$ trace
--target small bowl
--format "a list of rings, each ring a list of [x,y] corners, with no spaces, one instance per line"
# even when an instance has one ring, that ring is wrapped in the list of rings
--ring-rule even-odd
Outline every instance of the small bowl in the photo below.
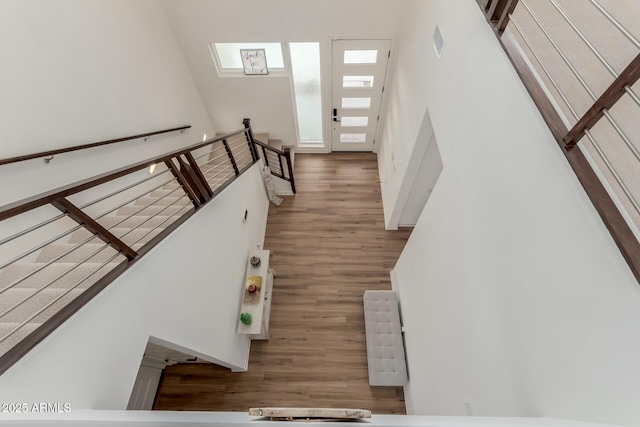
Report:
[[[256,286],[252,284],[247,287],[247,291],[250,293],[255,293],[257,291],[257,287]]]

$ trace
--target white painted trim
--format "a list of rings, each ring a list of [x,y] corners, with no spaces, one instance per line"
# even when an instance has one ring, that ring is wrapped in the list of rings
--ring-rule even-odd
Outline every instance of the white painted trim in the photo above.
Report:
[[[235,365],[206,355],[202,353],[198,352],[186,347],[181,346],[171,342],[154,336],[150,336],[148,341],[162,346],[167,348],[173,350],[188,354],[211,363],[227,368],[233,371],[236,369],[240,369],[242,368]]]
[[[395,293],[398,301],[399,307],[400,321],[402,326],[403,336],[403,342],[405,346],[405,354],[407,370],[407,374],[409,379],[409,382],[403,386],[404,399],[405,403],[405,410],[407,415],[411,415],[415,413],[413,402],[410,390],[411,390],[410,385],[411,378],[409,370],[410,368],[409,364],[408,355],[406,351],[406,344],[404,335],[405,325],[404,320],[402,314],[402,301],[401,297],[397,283],[398,279],[394,268],[390,272],[391,288]]]

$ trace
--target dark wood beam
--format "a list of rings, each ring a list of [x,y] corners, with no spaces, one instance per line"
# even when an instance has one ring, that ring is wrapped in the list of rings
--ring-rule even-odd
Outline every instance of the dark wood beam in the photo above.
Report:
[[[51,202],[51,204],[62,212],[67,214],[72,219],[82,225],[91,232],[97,235],[98,238],[109,244],[124,255],[129,259],[135,259],[138,255],[134,250],[89,216],[79,208],[65,198],[60,198]]]
[[[570,148],[575,146],[585,134],[585,130],[592,128],[604,115],[603,110],[608,110],[626,93],[625,86],[632,86],[640,77],[640,53],[634,59],[613,82],[581,118],[567,134],[563,139],[565,145]]]
[[[189,185],[194,191],[198,197],[200,203],[204,203],[211,199],[206,190],[193,171],[193,169],[190,164],[186,163],[179,155],[177,159],[180,165],[180,170],[184,176]]]
[[[213,196],[213,192],[196,161],[191,152],[187,152],[184,156],[191,167],[194,173],[201,183],[208,195],[210,200]]]
[[[227,153],[228,157],[236,175],[237,177],[239,174],[239,170],[232,152],[226,139],[223,139],[222,141],[225,149]]]
[[[181,187],[187,194],[192,202],[193,206],[197,208],[201,205],[200,199],[193,190],[189,184],[187,180],[180,170],[175,164],[172,159],[165,161],[165,163],[168,168],[177,180]]]
[[[566,158],[609,232],[638,282],[640,282],[640,244],[625,219],[584,155],[581,150],[572,150],[564,144],[563,139],[567,132],[566,126],[544,92],[538,81],[516,47],[506,39],[497,38],[505,50],[521,79]]]

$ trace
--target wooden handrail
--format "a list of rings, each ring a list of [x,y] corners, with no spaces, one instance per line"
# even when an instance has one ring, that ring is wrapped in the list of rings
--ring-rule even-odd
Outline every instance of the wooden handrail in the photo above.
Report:
[[[192,127],[189,125],[145,133],[126,137],[102,141],[93,143],[85,144],[59,149],[46,151],[4,159],[0,159],[0,166],[7,164],[19,162],[39,158],[53,156],[59,154],[71,152],[121,142],[136,139],[148,137],[155,135],[177,131],[183,131]]]
[[[18,201],[11,203],[0,208],[0,221],[4,220],[52,202],[57,199],[71,195],[99,185],[151,166],[152,164],[163,163],[171,159],[219,141],[226,138],[245,132],[245,128],[240,130],[208,140],[159,156],[152,158],[109,172],[99,175],[77,182]]]
[[[496,32],[500,35],[503,33],[507,26],[511,15],[517,6],[519,0],[491,0],[486,3],[486,5],[480,5],[483,9],[487,20],[494,28]]]
[[[254,139],[254,143],[257,145],[262,147],[266,149],[274,152],[279,155],[284,156],[285,156],[285,152],[267,144],[260,141]]]
[[[614,92],[620,93],[613,85],[604,93],[609,92],[607,97],[601,96],[599,100],[588,111],[573,129],[569,131],[552,103],[517,46],[513,40],[500,37],[500,31],[490,22],[498,41],[505,52],[537,107],[568,162],[576,175],[626,261],[636,279],[640,284],[640,243],[633,232],[591,165],[581,150],[571,149],[571,145],[566,143],[576,138],[567,136],[575,135],[589,128],[585,123],[590,123],[594,113],[599,114],[598,118],[602,117],[602,107],[612,101]],[[638,56],[633,61],[637,66]],[[486,12],[485,8],[481,6],[482,13]],[[626,71],[631,72],[631,68],[627,67]],[[624,84],[621,89],[624,93]],[[622,73],[626,74],[628,79],[630,74]]]
[[[0,221],[48,204],[56,208],[78,223],[82,228],[108,244],[127,258],[90,286],[76,298],[57,312],[34,331],[30,333],[0,357],[0,375],[8,369],[73,314],[83,306],[123,272],[132,266],[153,247],[190,217],[201,207],[213,198],[256,163],[258,159],[255,155],[256,150],[251,131],[249,119],[245,119],[245,128],[124,167],[19,201],[0,208]],[[190,209],[181,215],[135,251],[132,246],[138,242],[127,243],[107,228],[98,222],[99,217],[95,218],[66,198],[71,195],[146,168],[150,165],[164,162],[175,180],[183,189],[187,197],[191,200],[193,207],[185,206]],[[235,166],[235,173],[215,188],[211,187],[193,155],[193,151],[221,142],[226,146],[227,139],[240,134],[244,134],[251,156],[251,161],[239,164],[234,160],[239,157],[232,152],[240,146],[230,147],[227,151],[230,163]]]
[[[276,176],[286,181],[290,182],[292,190],[294,194],[296,193],[295,182],[293,172],[293,168],[291,162],[291,156],[290,151],[284,150],[280,150],[265,143],[254,139],[253,142],[256,146],[260,146],[263,152],[265,165],[271,169],[271,166],[268,161],[266,154],[266,149],[278,155],[278,159],[280,167],[280,173],[274,172],[276,171],[271,171],[272,175]],[[289,176],[288,179],[284,174],[284,170],[282,162],[282,158],[285,158],[287,163],[287,168]]]

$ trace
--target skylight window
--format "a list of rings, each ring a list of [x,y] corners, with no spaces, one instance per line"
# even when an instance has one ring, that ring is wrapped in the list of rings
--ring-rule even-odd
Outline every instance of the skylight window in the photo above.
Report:
[[[243,65],[240,52],[240,49],[265,49],[267,66],[269,70],[284,70],[284,64],[281,43],[212,43],[212,49],[220,72],[238,72],[243,70]]]

